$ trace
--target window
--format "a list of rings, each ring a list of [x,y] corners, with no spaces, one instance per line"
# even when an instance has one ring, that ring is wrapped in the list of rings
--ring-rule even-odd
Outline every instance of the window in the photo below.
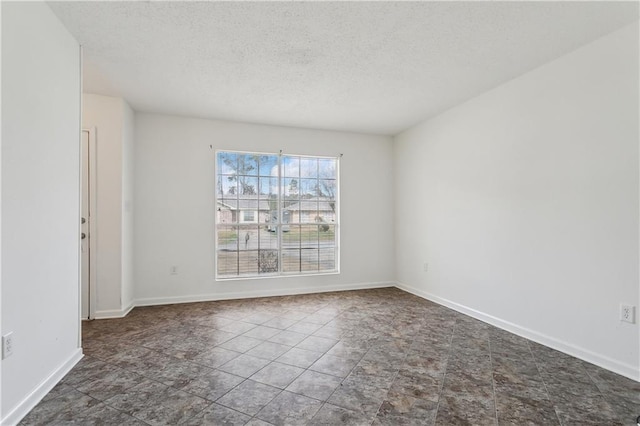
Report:
[[[219,279],[246,277],[338,272],[339,211],[338,206],[338,158],[281,155],[275,154],[231,152],[217,152],[216,160],[216,275]]]
[[[250,210],[250,211],[245,210],[244,212],[243,210],[243,222],[255,222],[255,212],[254,210]]]

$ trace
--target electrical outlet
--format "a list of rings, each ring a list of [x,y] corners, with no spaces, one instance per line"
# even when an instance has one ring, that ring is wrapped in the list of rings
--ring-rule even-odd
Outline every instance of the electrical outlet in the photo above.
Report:
[[[2,337],[2,359],[3,359],[7,358],[13,354],[13,332],[10,332],[3,336]]]
[[[635,323],[635,306],[621,304],[620,307],[620,320],[626,322],[631,323],[631,324]]]
[[[171,266],[170,271],[170,275],[177,275],[178,273],[178,267],[176,266]]]
[[[423,271],[426,272],[428,271],[428,263],[425,262],[423,265]]]

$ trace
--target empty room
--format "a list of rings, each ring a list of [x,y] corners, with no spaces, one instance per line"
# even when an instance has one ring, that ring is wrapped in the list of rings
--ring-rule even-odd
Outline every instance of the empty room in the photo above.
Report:
[[[1,315],[0,424],[11,425],[623,425],[640,424],[640,52],[640,5],[637,1],[547,2],[189,2],[1,2]]]

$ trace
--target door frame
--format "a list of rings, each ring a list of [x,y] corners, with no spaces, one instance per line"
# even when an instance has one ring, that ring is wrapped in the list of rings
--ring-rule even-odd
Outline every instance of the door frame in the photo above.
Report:
[[[88,318],[84,318],[80,314],[81,320],[95,320],[96,302],[97,274],[97,244],[96,240],[97,234],[96,230],[97,228],[97,130],[95,126],[90,128],[82,128],[82,133],[88,133],[88,154],[89,168],[88,172],[89,186],[89,230],[88,234],[89,242],[89,283]],[[80,311],[82,312],[83,295],[82,288],[83,290],[82,282],[80,282]],[[80,269],[82,267],[82,253],[80,249],[79,254]],[[82,216],[82,203],[80,206],[80,220]],[[83,159],[81,159],[80,167],[84,167]],[[82,281],[82,270],[79,277]],[[85,135],[81,135],[81,143],[83,143],[82,139]],[[81,203],[83,202],[81,192]]]

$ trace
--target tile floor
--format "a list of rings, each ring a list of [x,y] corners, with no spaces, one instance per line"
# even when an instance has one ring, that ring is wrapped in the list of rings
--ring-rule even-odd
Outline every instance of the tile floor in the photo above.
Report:
[[[633,425],[640,412],[640,384],[394,288],[138,308],[122,319],[94,321],[83,323],[84,358],[20,424],[191,425],[455,425],[535,424],[540,425]]]

